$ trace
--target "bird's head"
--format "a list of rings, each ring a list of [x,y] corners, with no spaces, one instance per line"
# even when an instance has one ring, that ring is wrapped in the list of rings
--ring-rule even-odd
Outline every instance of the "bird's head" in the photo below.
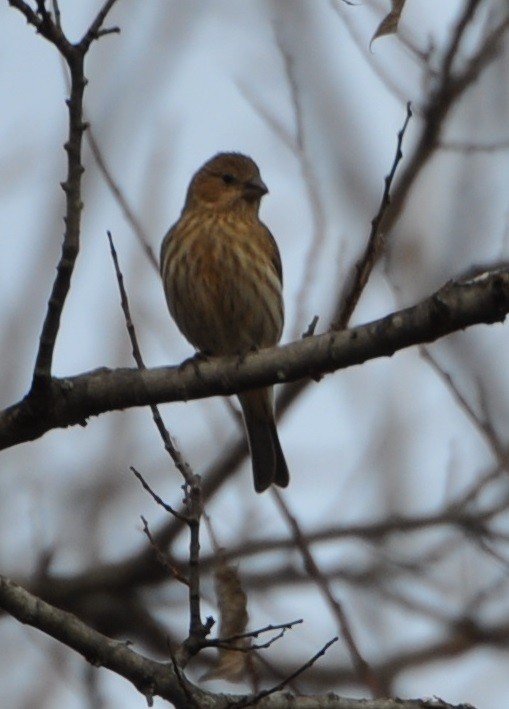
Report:
[[[252,159],[239,153],[220,153],[212,158],[202,166],[192,178],[187,195],[185,207],[207,207],[220,210],[227,209],[250,209],[257,212],[262,197],[269,191],[261,178],[258,167]]]

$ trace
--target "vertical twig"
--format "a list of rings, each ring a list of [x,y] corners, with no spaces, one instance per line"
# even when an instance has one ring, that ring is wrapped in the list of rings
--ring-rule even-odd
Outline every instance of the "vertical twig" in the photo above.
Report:
[[[355,266],[350,288],[347,292],[344,299],[340,319],[332,326],[338,330],[346,327],[365,287],[375,264],[379,258],[384,242],[385,234],[381,227],[386,213],[390,205],[390,192],[398,166],[403,157],[402,146],[404,136],[412,116],[411,104],[407,102],[405,122],[397,135],[396,153],[390,170],[384,181],[384,188],[378,212],[371,222],[371,230],[365,250],[362,256]]]
[[[70,95],[67,101],[68,113],[68,138],[64,146],[67,156],[67,176],[61,186],[65,194],[65,226],[61,254],[57,267],[57,272],[48,302],[47,309],[39,340],[39,346],[34,367],[31,394],[38,394],[47,390],[51,381],[52,362],[62,314],[66,299],[70,289],[71,279],[79,251],[82,205],[82,177],[84,170],[82,163],[82,151],[83,135],[87,127],[83,119],[83,99],[86,83],[84,68],[85,58],[92,42],[102,35],[119,29],[101,30],[103,23],[116,0],[107,0],[91,24],[80,42],[73,45],[62,32],[58,2],[54,1],[53,6],[55,18],[52,18],[46,7],[45,0],[36,0],[37,11],[32,10],[28,4],[22,0],[9,0],[9,4],[20,11],[45,39],[55,46],[69,67],[71,84]]]
[[[190,534],[189,551],[189,567],[188,590],[190,617],[188,638],[183,642],[175,657],[183,668],[190,658],[204,646],[204,642],[214,622],[209,616],[204,624],[201,619],[200,569],[199,565],[200,555],[199,537],[202,508],[201,481],[199,476],[195,475],[187,462],[174,444],[156,405],[151,405],[152,416],[167,451],[184,479],[184,504],[186,508],[186,515],[176,512],[163,503],[151,490],[140,475],[135,472],[138,478],[158,503],[163,505],[175,517],[188,525]],[[121,300],[121,305],[132,348],[133,356],[139,369],[144,369],[145,367],[131,315],[123,278],[111,233],[107,233]]]
[[[67,156],[67,177],[61,186],[65,193],[66,211],[64,219],[65,230],[60,260],[57,267],[57,275],[54,281],[40,337],[40,342],[35,364],[32,387],[34,391],[48,385],[51,377],[52,360],[64,305],[70,286],[72,274],[79,250],[79,245],[82,207],[81,194],[82,177],[84,170],[82,163],[82,140],[86,125],[82,122],[83,106],[83,98],[86,82],[84,72],[84,52],[73,48],[67,50],[64,55],[70,71],[71,87],[70,96],[67,102],[69,114],[69,137],[64,146]]]

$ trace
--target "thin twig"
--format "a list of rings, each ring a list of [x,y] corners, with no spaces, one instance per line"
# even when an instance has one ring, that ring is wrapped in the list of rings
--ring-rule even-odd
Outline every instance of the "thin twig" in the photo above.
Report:
[[[253,630],[245,633],[236,634],[231,636],[207,640],[207,647],[224,647],[228,649],[237,649],[243,651],[249,651],[249,649],[259,649],[267,647],[285,634],[287,630],[293,629],[294,626],[303,623],[303,619],[299,619],[287,623],[277,624],[270,624],[262,628]],[[242,639],[256,638],[262,634],[277,630],[282,630],[275,638],[271,638],[267,644],[257,646],[255,645],[250,645],[246,647],[235,647],[230,644],[236,641]]]
[[[149,493],[156,503],[160,506],[166,511],[176,518],[185,523],[188,521],[186,516],[182,514],[166,503],[156,494],[144,479],[142,475],[132,466],[130,466],[130,469],[140,482],[143,488]]]
[[[351,281],[351,285],[344,298],[340,317],[332,326],[336,329],[342,329],[346,327],[353,313],[373,269],[381,254],[386,234],[381,227],[386,214],[391,202],[391,190],[398,166],[403,156],[402,148],[404,136],[412,116],[411,104],[407,103],[405,120],[402,127],[397,135],[396,153],[390,170],[384,181],[384,188],[378,212],[372,220],[370,233],[365,250],[355,267],[354,276]]]
[[[190,658],[200,650],[214,622],[212,618],[208,618],[204,624],[201,620],[200,598],[199,535],[202,509],[201,492],[201,482],[199,476],[193,474],[190,467],[172,441],[169,433],[164,425],[157,406],[150,404],[153,418],[164,444],[174,463],[183,475],[185,482],[184,486],[185,496],[184,502],[187,511],[185,516],[164,503],[160,497],[154,493],[138,472],[131,468],[144,487],[160,505],[178,519],[186,523],[190,532],[189,555],[189,607],[190,617],[188,638],[183,642],[176,655],[181,666],[185,666]],[[145,368],[131,316],[127,295],[111,233],[108,230],[108,239],[121,299],[121,305],[132,346],[133,356],[140,370]]]
[[[123,281],[123,276],[119,264],[111,233],[108,231],[107,233],[121,299],[121,305],[125,320],[127,329],[131,343],[133,357],[139,369],[144,370],[145,366],[132,321],[128,300]],[[176,447],[163,421],[157,406],[153,404],[150,407],[155,425],[163,441],[166,450],[170,455],[175,465],[182,475],[187,485],[192,485],[195,476],[189,464]]]
[[[45,0],[36,0],[37,12],[40,16],[42,20],[43,24],[48,25],[52,22],[51,16],[47,9],[45,4]]]
[[[450,43],[447,51],[446,51],[442,65],[442,74],[444,82],[448,83],[451,79],[452,65],[458,53],[459,46],[461,42],[467,27],[472,20],[481,0],[468,0],[465,6],[464,10],[457,23],[452,33]]]
[[[199,704],[195,700],[188,688],[181,668],[175,657],[171,654],[171,663],[173,667],[177,680],[185,695],[190,707],[194,707],[196,709],[200,709]]]
[[[391,208],[386,211],[381,231],[386,235],[389,234],[402,211],[406,200],[422,171],[438,148],[446,119],[452,108],[469,87],[494,58],[500,49],[504,34],[509,24],[509,17],[505,17],[485,39],[478,51],[467,63],[464,69],[456,75],[453,82],[447,71],[445,58],[435,74],[438,79],[438,88],[431,92],[423,109],[424,122],[420,135],[416,141],[414,149],[409,157],[391,196]],[[277,409],[278,415],[284,414],[310,383],[309,379],[289,387],[285,387],[277,401]],[[355,285],[349,284],[338,296],[334,315],[332,319],[333,323],[347,323],[344,303],[345,299],[344,294],[355,290]],[[451,48],[455,41],[453,37],[443,56],[452,55]],[[350,278],[355,279],[355,273]]]
[[[69,113],[68,139],[64,147],[67,153],[67,176],[62,185],[66,197],[65,226],[61,255],[57,267],[57,274],[54,280],[40,337],[38,350],[34,367],[32,386],[30,394],[35,397],[41,393],[46,394],[51,382],[53,357],[63,309],[70,289],[71,279],[79,250],[82,204],[82,177],[84,170],[82,163],[82,150],[83,134],[87,127],[83,119],[83,99],[86,82],[84,71],[84,59],[93,39],[98,37],[98,32],[108,13],[116,0],[108,0],[91,24],[83,40],[77,45],[71,43],[62,32],[58,2],[53,3],[55,19],[52,18],[46,7],[44,0],[36,0],[37,12],[33,11],[23,0],[9,0],[9,4],[20,11],[42,36],[55,46],[66,61],[69,68],[71,85],[69,98],[67,102]]]
[[[201,496],[201,488],[199,478],[195,477],[191,485],[186,485],[187,523],[190,531],[189,554],[189,612],[190,616],[189,625],[189,634],[177,651],[175,656],[182,669],[186,666],[190,658],[197,654],[206,644],[206,639],[215,622],[211,616],[207,617],[205,623],[202,623],[200,605],[201,600],[200,585],[200,568],[199,564],[200,552],[199,533],[202,507]]]
[[[86,52],[93,41],[98,39],[102,36],[113,32],[118,33],[120,28],[112,28],[108,30],[104,30],[102,26],[108,14],[117,0],[107,0],[104,4],[89,27],[89,28],[79,43],[79,46]]]
[[[61,30],[62,29],[61,24],[61,14],[58,0],[52,0],[53,10],[55,21],[56,26]]]
[[[499,462],[500,466],[504,468],[509,464],[508,451],[501,441],[486,416],[483,421],[460,391],[457,384],[449,373],[445,371],[427,347],[422,346],[418,349],[422,358],[426,361],[445,384],[456,401],[472,423],[488,444]]]
[[[251,643],[247,645],[232,645],[230,641],[223,641],[221,638],[213,642],[213,646],[219,649],[228,650],[249,654],[256,650],[261,650],[270,648],[271,646],[285,635],[286,630],[284,629],[264,643],[259,644]]]
[[[129,204],[126,196],[113,176],[96,138],[92,126],[88,124],[88,129],[85,135],[92,154],[101,173],[118,204],[126,220],[131,227],[149,262],[157,273],[159,273],[159,265],[158,260],[150,244],[150,241],[140,221]],[[65,61],[63,65],[64,71],[64,79],[68,84],[69,79],[66,70],[65,72]]]
[[[151,546],[153,549],[160,564],[168,571],[169,571],[174,578],[189,587],[189,581],[170,561],[167,554],[162,551],[155,541],[151,532],[147,520],[142,514],[141,518],[143,525],[143,531],[147,537]]]
[[[39,29],[42,24],[42,20],[36,12],[23,0],[8,0],[10,6],[15,8],[19,10],[24,16],[28,23],[35,27],[39,32]]]
[[[365,686],[369,687],[375,697],[382,696],[381,688],[377,679],[366,660],[362,656],[353,635],[348,618],[342,606],[332,593],[329,583],[315,561],[306,538],[303,534],[297,521],[290,511],[278,490],[272,487],[272,494],[283,516],[291,530],[294,541],[301,554],[306,571],[315,581],[336,619],[360,680]]]
[[[71,81],[70,97],[68,101],[69,115],[69,138],[64,147],[67,153],[67,177],[62,186],[66,199],[65,230],[60,259],[57,268],[57,273],[48,302],[47,310],[40,337],[40,341],[35,363],[32,387],[34,392],[48,387],[51,377],[53,356],[64,306],[70,289],[71,279],[79,252],[82,208],[81,193],[82,177],[84,170],[82,163],[82,140],[86,126],[83,122],[83,98],[86,82],[84,74],[84,53],[74,52],[71,59],[69,55],[65,55],[69,66]]]
[[[308,669],[313,666],[320,657],[324,656],[329,648],[338,641],[338,637],[334,637],[323,646],[314,656],[281,682],[278,684],[267,690],[263,690],[244,701],[229,704],[231,709],[242,709],[256,704],[262,699],[282,690],[290,683]]]

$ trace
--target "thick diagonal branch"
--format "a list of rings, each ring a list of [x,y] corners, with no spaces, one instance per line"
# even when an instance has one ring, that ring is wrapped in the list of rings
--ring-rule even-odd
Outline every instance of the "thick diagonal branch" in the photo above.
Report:
[[[476,324],[502,322],[509,311],[509,268],[502,268],[467,281],[447,284],[433,295],[417,305],[391,314],[379,320],[358,327],[313,337],[279,348],[268,349],[248,355],[241,361],[234,357],[212,359],[186,367],[164,367],[141,371],[129,369],[109,370],[105,368],[64,379],[52,379],[49,389],[43,397],[31,395],[0,413],[0,449],[38,438],[49,430],[79,424],[84,425],[88,417],[115,410],[164,402],[181,401],[219,395],[229,395],[256,387],[314,377],[394,353],[410,346],[434,341],[444,336]]]

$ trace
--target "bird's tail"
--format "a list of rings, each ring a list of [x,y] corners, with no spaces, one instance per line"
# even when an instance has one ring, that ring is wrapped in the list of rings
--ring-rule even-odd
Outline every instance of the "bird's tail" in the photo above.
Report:
[[[272,399],[272,387],[245,392],[238,397],[242,408],[247,436],[251,455],[255,491],[262,492],[273,483],[281,487],[287,487],[289,480],[289,473],[278,435],[274,415]]]

